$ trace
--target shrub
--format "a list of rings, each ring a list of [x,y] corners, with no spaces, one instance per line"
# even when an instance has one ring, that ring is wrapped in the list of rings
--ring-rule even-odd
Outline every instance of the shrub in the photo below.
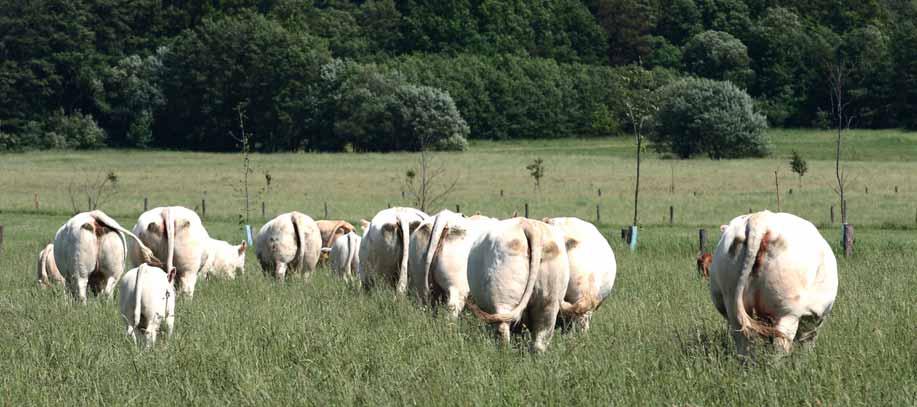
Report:
[[[650,137],[659,150],[669,150],[684,159],[704,152],[714,159],[765,156],[770,152],[762,131],[766,128],[766,118],[754,110],[754,103],[749,95],[731,83],[699,78],[685,78],[670,84],[661,89],[659,97],[660,105],[656,116],[657,132]]]
[[[398,71],[390,71],[375,65],[362,65],[350,64],[336,96],[334,126],[335,141],[341,149],[345,143],[351,143],[354,149],[364,151],[380,151],[417,150],[424,148],[442,150],[464,150],[467,146],[466,138],[470,130],[448,93],[436,88],[411,84]]]

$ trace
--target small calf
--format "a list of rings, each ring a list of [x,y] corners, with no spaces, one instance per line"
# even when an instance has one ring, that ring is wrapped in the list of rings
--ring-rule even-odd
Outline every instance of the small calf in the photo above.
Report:
[[[700,253],[697,258],[696,261],[698,273],[705,279],[709,279],[709,272],[711,263],[713,258],[711,253]]]
[[[173,329],[175,313],[175,291],[166,274],[162,269],[142,263],[139,267],[130,270],[123,275],[119,286],[120,308],[121,316],[126,325],[126,332],[128,336],[132,336],[133,341],[144,349],[148,349],[155,344],[160,325],[164,325],[167,337],[171,337]]]

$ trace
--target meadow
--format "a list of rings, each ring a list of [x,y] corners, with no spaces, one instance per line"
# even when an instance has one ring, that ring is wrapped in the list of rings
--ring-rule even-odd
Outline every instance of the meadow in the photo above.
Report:
[[[308,286],[296,279],[280,285],[263,277],[250,249],[245,274],[233,281],[208,280],[199,285],[193,301],[179,300],[175,335],[151,352],[139,353],[125,336],[114,300],[94,299],[85,307],[74,306],[60,287],[41,291],[34,283],[35,256],[74,211],[68,189],[110,171],[118,175],[117,195],[101,206],[124,226],[132,227],[147,197],[149,206],[180,205],[200,209],[202,198],[207,200],[206,228],[217,238],[241,241],[240,155],[155,151],[47,152],[0,155],[0,225],[4,226],[0,272],[0,402],[10,405],[85,404],[317,405],[416,404],[431,405],[779,405],[917,405],[917,218],[917,134],[892,131],[854,131],[846,136],[849,218],[856,228],[855,254],[850,258],[839,257],[840,288],[834,310],[814,346],[782,357],[760,343],[755,365],[744,365],[736,358],[724,321],[711,305],[707,283],[696,275],[697,229],[709,230],[708,251],[717,243],[719,225],[749,210],[776,209],[774,171],[778,171],[782,209],[810,219],[837,250],[840,225],[830,223],[830,206],[835,204],[832,133],[795,130],[772,130],[775,155],[765,159],[713,161],[707,159],[673,160],[649,152],[641,170],[640,243],[635,253],[624,247],[617,231],[633,219],[633,143],[631,139],[547,140],[474,143],[468,152],[436,154],[450,176],[459,176],[457,188],[439,207],[505,217],[529,204],[531,217],[570,215],[593,221],[599,204],[602,229],[619,258],[615,291],[597,313],[588,334],[558,333],[545,355],[528,354],[523,337],[509,350],[497,348],[489,329],[469,314],[454,322],[383,289],[364,294],[320,270]],[[251,225],[257,229],[264,221],[259,208],[263,200],[267,217],[294,209],[321,219],[327,202],[330,217],[358,221],[389,205],[411,205],[410,197],[401,198],[404,171],[416,165],[416,154],[282,154],[253,156]],[[801,180],[789,171],[788,154],[794,149],[808,159],[809,171]],[[544,158],[546,174],[538,191],[524,167],[536,157]],[[85,210],[85,195],[76,195],[77,210]],[[675,208],[674,225],[668,224],[669,205]]]

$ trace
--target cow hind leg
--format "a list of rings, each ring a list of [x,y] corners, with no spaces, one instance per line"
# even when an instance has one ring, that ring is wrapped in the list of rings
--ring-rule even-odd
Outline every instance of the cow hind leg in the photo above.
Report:
[[[792,350],[793,342],[796,335],[799,323],[799,317],[792,315],[781,317],[775,326],[782,336],[775,338],[774,341],[775,345],[781,350],[788,353]]]
[[[556,303],[545,306],[540,314],[531,315],[529,319],[533,340],[530,350],[535,353],[543,353],[547,348],[553,336],[554,331],[560,306]]]
[[[464,308],[465,304],[465,300],[466,296],[461,294],[458,290],[454,288],[450,288],[446,299],[447,307],[449,315],[452,319],[457,319]]]
[[[497,331],[499,339],[501,346],[505,347],[509,347],[511,343],[510,328],[510,324],[507,322],[502,322],[497,325]]]

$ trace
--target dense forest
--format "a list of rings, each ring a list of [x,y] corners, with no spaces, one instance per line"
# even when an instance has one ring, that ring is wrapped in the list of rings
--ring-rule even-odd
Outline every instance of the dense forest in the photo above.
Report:
[[[144,147],[222,151],[238,150],[244,131],[257,151],[387,151],[424,148],[461,149],[469,139],[554,138],[611,135],[632,129],[632,101],[687,76],[727,81],[750,96],[755,110],[771,126],[830,126],[829,69],[840,67],[845,73],[844,96],[855,127],[917,127],[917,0],[539,0],[370,0],[366,1],[224,0],[0,0],[0,151],[45,148]]]

